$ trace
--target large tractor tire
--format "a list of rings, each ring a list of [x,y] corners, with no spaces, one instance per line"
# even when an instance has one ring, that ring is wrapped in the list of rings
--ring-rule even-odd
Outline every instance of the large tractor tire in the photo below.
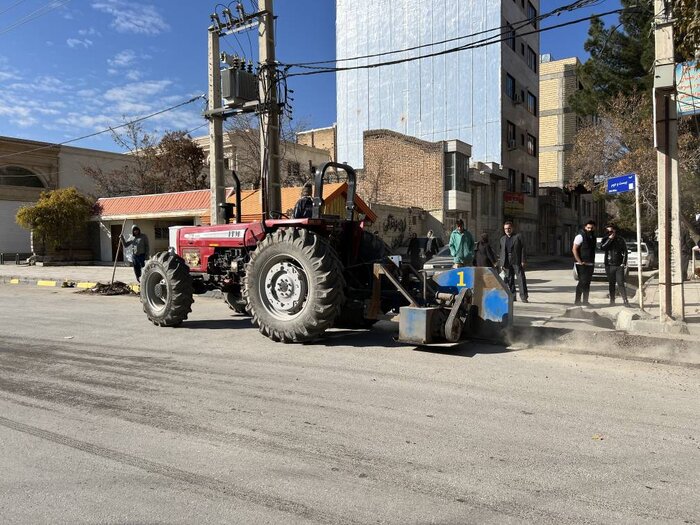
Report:
[[[316,339],[332,326],[345,300],[344,291],[345,284],[340,263],[335,252],[326,239],[308,230],[291,228],[285,228],[268,235],[255,249],[247,266],[243,284],[243,297],[247,303],[247,309],[261,333],[275,341],[284,342],[307,342]]]
[[[147,316],[156,326],[178,326],[186,319],[191,310],[191,306],[194,301],[192,279],[188,267],[182,258],[172,252],[160,252],[146,262],[142,275],[140,289],[140,293],[143,309]]]

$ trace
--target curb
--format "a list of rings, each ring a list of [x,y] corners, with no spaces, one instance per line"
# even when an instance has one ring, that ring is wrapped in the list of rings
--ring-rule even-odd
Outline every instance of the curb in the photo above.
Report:
[[[93,288],[98,284],[97,282],[83,281],[79,281],[46,279],[30,278],[4,277],[0,277],[0,283],[3,283],[13,285],[34,285],[40,287],[56,287],[67,288],[88,289]],[[140,284],[131,283],[127,285],[134,293],[140,293]]]
[[[530,348],[538,347],[542,349],[576,354],[601,356],[622,359],[687,366],[700,368],[700,349],[697,342],[689,339],[674,339],[615,330],[595,331],[579,331],[562,328],[541,326],[514,326],[507,332],[507,341],[511,344],[523,344]],[[593,346],[590,341],[596,341]]]

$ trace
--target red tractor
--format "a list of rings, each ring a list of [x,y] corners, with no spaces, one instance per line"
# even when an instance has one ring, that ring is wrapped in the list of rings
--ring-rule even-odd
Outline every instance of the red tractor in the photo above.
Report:
[[[194,301],[193,295],[217,289],[222,291],[229,306],[238,312],[249,314],[262,333],[276,342],[306,342],[317,338],[331,326],[369,326],[375,321],[367,318],[367,308],[372,294],[373,264],[387,260],[388,248],[379,238],[364,230],[363,223],[355,218],[356,173],[349,165],[328,162],[315,176],[312,218],[294,219],[279,213],[279,219],[264,219],[258,222],[241,223],[240,187],[237,183],[236,223],[203,227],[179,227],[171,229],[171,249],[153,256],[145,266],[141,282],[141,299],[145,313],[154,324],[161,326],[177,326],[187,319]],[[343,170],[347,173],[348,186],[345,218],[322,215],[324,175],[330,166]],[[384,311],[393,306],[384,306]]]

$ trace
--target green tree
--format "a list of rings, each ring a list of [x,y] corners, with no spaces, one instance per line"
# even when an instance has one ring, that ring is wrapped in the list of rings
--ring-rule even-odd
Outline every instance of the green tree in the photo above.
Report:
[[[87,223],[93,212],[94,200],[82,194],[74,187],[42,192],[37,204],[21,207],[16,214],[16,221],[21,227],[31,230],[35,239],[39,240],[45,247],[55,250],[61,248],[67,248],[71,251],[76,240],[85,233]]]
[[[673,14],[676,21],[674,27],[676,33],[674,37],[678,61],[688,61],[694,59],[700,59],[700,2],[697,0],[676,0],[673,9]]]
[[[607,28],[599,17],[592,19],[584,49],[590,54],[590,58],[577,69],[577,75],[582,87],[569,101],[573,109],[580,115],[597,115],[601,104],[605,104],[619,93],[649,93],[653,83],[652,67],[654,58],[654,45],[652,25],[653,17],[653,1],[640,2],[636,0],[621,0],[622,7],[627,9],[620,15],[619,24]]]
[[[599,107],[599,116],[588,125],[579,130],[567,162],[572,174],[568,182],[570,189],[582,186],[600,197],[605,198],[605,179],[632,172],[638,174],[642,207],[642,230],[647,235],[652,236],[657,223],[657,153],[654,147],[652,110],[650,97],[640,93],[624,94],[620,93]],[[682,120],[679,125],[679,176],[681,187],[681,211],[688,224],[700,207],[700,139],[690,120]],[[623,195],[611,198],[613,218],[621,228],[635,230],[634,195]]]

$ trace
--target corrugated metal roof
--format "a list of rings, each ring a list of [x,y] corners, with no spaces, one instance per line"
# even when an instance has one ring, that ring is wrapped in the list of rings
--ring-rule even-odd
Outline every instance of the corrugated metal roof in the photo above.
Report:
[[[150,216],[160,216],[164,218],[171,216],[193,215],[202,216],[203,222],[207,223],[209,218],[210,189],[192,191],[122,197],[102,198],[97,201],[100,210],[97,216],[103,220],[118,218],[140,218]],[[262,215],[262,208],[260,196],[260,190],[246,190],[241,193],[242,221],[247,222],[260,220]],[[282,187],[281,192],[281,199],[283,212],[288,214],[294,207],[301,193],[301,187]],[[346,199],[347,191],[347,183],[326,183],[324,187],[324,198],[326,202],[339,198]],[[357,195],[355,200],[358,210],[366,216],[369,221],[376,221],[376,215]],[[231,188],[227,188],[228,202],[235,203],[235,197]]]

